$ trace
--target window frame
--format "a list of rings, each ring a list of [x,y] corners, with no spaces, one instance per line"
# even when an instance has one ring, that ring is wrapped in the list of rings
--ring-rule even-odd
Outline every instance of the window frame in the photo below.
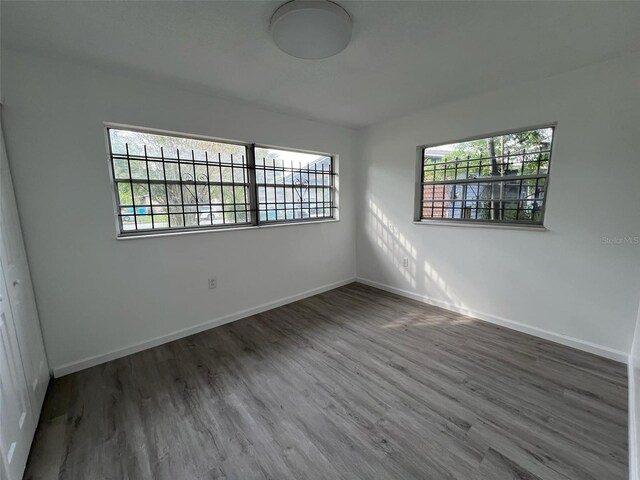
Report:
[[[259,211],[258,188],[259,185],[257,181],[254,182],[256,199],[256,219],[259,226],[265,226],[298,223],[310,223],[337,220],[338,206],[337,208],[336,181],[337,174],[336,171],[336,162],[337,156],[330,154],[290,148],[284,148],[276,146],[260,144],[253,144],[251,151],[253,166],[253,176],[259,167],[255,167],[255,149],[266,149],[279,150],[296,153],[320,155],[327,157],[331,159],[331,168],[328,173],[330,180],[329,188],[330,192],[330,198],[329,202],[331,206],[329,207],[332,211],[332,217],[290,219],[260,221],[259,218],[260,209]]]
[[[246,142],[202,135],[178,132],[145,127],[140,127],[117,123],[104,122],[104,131],[106,143],[107,160],[111,185],[113,210],[117,239],[125,239],[155,236],[161,236],[219,231],[240,230],[291,225],[335,222],[339,221],[337,197],[337,169],[338,155],[315,151]],[[245,161],[244,168],[247,174],[247,183],[249,198],[249,207],[247,211],[250,217],[248,222],[176,227],[124,230],[120,216],[118,182],[115,175],[110,130],[122,130],[187,139],[207,141],[239,146],[245,148]],[[273,149],[291,152],[309,154],[327,157],[331,159],[330,183],[331,201],[331,217],[287,219],[275,221],[260,221],[260,216],[256,177],[255,152],[257,148]],[[210,185],[217,185],[216,181]]]
[[[536,230],[545,230],[546,212],[549,195],[552,162],[557,131],[557,122],[550,122],[531,126],[509,129],[491,133],[470,136],[460,139],[420,145],[416,147],[417,156],[415,180],[414,210],[413,223],[423,225],[437,225],[515,229]],[[539,178],[545,178],[545,188],[541,219],[539,222],[529,221],[496,220],[486,219],[430,218],[422,218],[424,187],[431,182],[424,182],[424,151],[429,148],[484,139],[546,128],[553,129],[551,143],[549,147],[549,159],[548,170],[545,176],[540,175]],[[482,182],[482,178],[473,180]]]

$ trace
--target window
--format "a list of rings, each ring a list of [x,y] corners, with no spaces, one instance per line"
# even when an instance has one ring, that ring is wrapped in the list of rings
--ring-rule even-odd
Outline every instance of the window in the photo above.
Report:
[[[430,220],[478,222],[509,224],[541,225],[543,221],[554,127],[546,127],[485,137],[449,144],[422,148],[420,193],[421,199],[417,216],[418,220]]]
[[[326,219],[334,219],[333,187],[334,183],[333,157],[319,154],[303,153],[202,139],[108,127],[109,146],[120,236],[161,231],[257,225],[269,223]]]
[[[302,220],[325,219],[333,217],[333,197],[332,158],[324,155],[310,154],[267,148],[255,148],[255,162],[259,217],[261,223],[268,223],[295,220]]]

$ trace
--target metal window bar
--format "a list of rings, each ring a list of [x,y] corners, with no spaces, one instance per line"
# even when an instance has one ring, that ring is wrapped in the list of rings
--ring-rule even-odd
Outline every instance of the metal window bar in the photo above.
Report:
[[[222,164],[222,158],[220,153],[218,153],[218,165],[220,185],[220,189],[222,209],[222,221],[223,225],[226,224],[225,208],[224,191],[223,177]]]
[[[299,199],[299,204],[300,218],[304,218],[303,211],[303,204],[304,190],[302,178],[302,165],[300,161],[299,164],[299,169],[298,180],[299,186],[298,184],[299,191],[298,195]]]
[[[329,198],[332,206],[334,203],[335,193],[334,188],[335,190],[335,176],[334,165],[332,161],[329,168],[330,172],[329,183]],[[330,214],[333,215],[333,213]]]
[[[144,149],[145,163],[147,178],[147,182],[149,198],[150,209],[152,228],[153,230],[155,227],[154,215],[153,208],[153,199],[152,194],[151,185],[149,181],[150,177],[149,170],[149,165],[147,157],[147,148],[144,144]]]
[[[248,190],[246,186],[247,180],[247,170],[246,168],[242,168],[243,187],[243,192],[244,208],[245,206],[244,213],[244,220],[246,223],[249,219],[249,214],[247,211],[248,197],[247,199]],[[246,158],[244,155],[242,158],[242,164],[244,165],[246,162]]]
[[[249,202],[251,213],[251,224],[257,226],[259,222],[258,206],[259,196],[256,178],[255,149],[255,143],[247,149],[247,171],[249,183]]]
[[[191,158],[180,154],[180,148],[175,149],[176,158],[167,158],[163,146],[157,145],[160,155],[150,155],[147,144],[142,144],[142,154],[133,154],[128,142],[124,142],[124,153],[114,153],[109,135],[109,149],[117,211],[116,215],[121,235],[171,230],[192,230],[209,227],[268,223],[276,223],[334,218],[335,205],[332,197],[334,181],[333,157],[328,157],[331,171],[327,172],[323,162],[320,173],[316,164],[303,166],[301,162],[296,166],[277,165],[274,159],[270,164],[255,165],[255,145],[243,145],[247,154],[237,161],[237,154],[229,154],[230,161],[224,160],[220,152],[214,161],[206,150],[203,159],[197,159],[195,151],[191,148]],[[131,199],[129,204],[122,197],[121,184],[126,184],[129,188]],[[265,193],[264,202],[258,198],[257,190],[263,186]],[[210,167],[217,168],[220,179],[212,178]],[[264,182],[257,182],[256,170],[262,170]],[[270,202],[266,190],[273,186],[274,198]],[[225,179],[223,167],[230,169],[231,179]],[[212,194],[217,187],[221,198],[217,202]],[[267,171],[273,175],[273,182],[266,182]],[[117,170],[117,162],[126,167],[126,172]],[[233,198],[225,200],[225,191],[230,192]],[[239,173],[237,168],[241,168],[242,184],[238,183]],[[219,223],[213,218],[216,212],[221,215]],[[292,189],[291,201],[288,201],[287,189]],[[158,198],[161,190],[164,194],[164,202]],[[286,183],[287,175],[292,179],[292,185]],[[298,187],[295,183],[295,174],[300,180]],[[202,213],[208,214],[209,219],[201,218]],[[183,220],[177,224],[175,219],[180,216]],[[268,212],[273,212],[274,218],[270,220]],[[131,165],[137,161],[135,173]],[[144,189],[149,198],[137,198],[145,194]],[[294,192],[297,187],[300,193],[297,197]],[[322,183],[317,182],[320,175]]]
[[[178,160],[178,174],[180,181],[179,185],[180,189],[181,204],[180,204],[183,220],[183,226],[186,227],[187,225],[186,221],[184,195],[184,183],[185,181],[182,172],[182,166],[180,161],[179,149],[176,149],[176,152]]]
[[[232,192],[232,200],[235,207],[236,201],[236,194],[235,173],[235,166],[231,166]],[[235,208],[233,210],[234,223],[237,223],[237,212]],[[233,154],[231,155],[232,163],[233,164],[235,163],[233,159]]]
[[[286,209],[287,201],[287,193],[286,186],[284,162],[283,162],[281,166],[282,184],[284,198],[285,206],[284,215],[284,219],[287,220],[289,219],[287,213],[288,210]],[[294,215],[294,211],[295,210],[291,209],[291,216],[293,220]],[[293,192],[291,192],[291,195],[293,195]]]
[[[314,179],[320,177],[317,165],[303,167],[301,163],[293,167],[279,165],[263,157],[256,165],[256,171],[263,173],[255,183],[263,193],[263,198],[259,199],[258,206],[261,223],[274,223],[295,220],[333,218],[334,206],[324,198],[320,201],[320,195],[324,195],[324,190],[330,188],[330,184],[325,184],[325,177],[331,177],[325,169],[324,163],[321,167],[327,175],[322,177],[323,185]],[[277,173],[281,174],[283,178],[271,177]],[[317,209],[318,213],[313,217],[313,211]],[[273,191],[274,199],[268,196]],[[325,214],[325,209],[331,213]],[[309,180],[315,182],[310,184]],[[319,213],[322,207],[322,214]],[[291,197],[291,201],[286,200]]]
[[[162,146],[160,149],[161,153],[163,172],[163,178],[165,179],[164,183],[165,195],[166,204],[167,218],[168,228],[171,229],[171,214],[169,204],[169,197],[168,186],[166,180],[166,165],[164,161],[164,149]]]
[[[483,157],[460,159],[452,160],[444,162],[437,162],[433,165],[440,165],[444,166],[448,165],[457,164],[465,162],[473,162],[478,161],[482,162],[485,160],[508,158],[515,156],[520,156],[521,154],[507,152],[506,154],[498,155],[487,157]],[[550,149],[546,150],[533,150],[525,154],[532,155],[548,153],[551,154],[551,150]],[[429,158],[425,158],[426,161],[433,160]],[[476,140],[481,140],[485,138],[480,138]]]
[[[127,163],[129,175],[129,179],[132,206],[133,210],[133,214],[135,229],[137,230],[138,228],[136,214],[135,194],[133,186],[131,166],[129,155],[129,146],[130,145],[126,144],[127,159]]]
[[[277,174],[275,158],[272,158],[272,162],[273,172],[272,170],[273,179],[272,177],[273,183],[273,189],[274,201],[276,213],[276,220],[279,220],[278,215],[278,196],[277,181],[276,176]]]
[[[324,164],[321,165],[322,173],[322,187],[321,191],[322,193],[323,213],[323,217],[325,214],[324,206],[325,204],[325,191],[324,187],[325,177],[325,168]]]
[[[291,180],[291,184],[292,188],[291,192],[292,206],[292,214],[295,221],[296,218],[295,196],[296,194],[294,175],[293,172],[290,176]]]
[[[198,227],[200,224],[200,214],[199,210],[198,189],[198,185],[194,183],[193,188],[194,186],[194,196],[195,202],[196,208],[195,206],[196,214],[195,214]],[[194,182],[197,181],[196,171],[195,166],[195,156],[193,148],[191,151],[192,161],[193,176]]]
[[[212,207],[211,188],[211,183],[210,179],[209,166],[207,165],[205,167],[207,183],[207,190],[209,202],[207,209],[209,216],[209,225],[213,225]],[[208,158],[208,152],[205,151],[205,162],[208,164],[209,163]]]
[[[487,166],[483,160],[469,159],[458,159],[453,162],[438,162],[425,157],[423,169],[423,181],[435,181],[437,176],[441,176],[445,180],[449,180],[449,175],[453,168],[448,166],[455,162],[453,169],[454,173],[454,178],[461,179],[458,170],[463,163],[466,168],[466,174],[463,178],[469,178],[469,170],[474,162],[479,162],[473,166],[476,170],[475,177],[488,177],[493,176],[486,173],[483,174],[483,169]],[[502,174],[507,171],[513,166],[523,175],[528,167],[533,166],[537,170],[530,174],[545,174],[545,172],[540,172],[543,163],[549,161],[549,159],[540,155],[535,155],[535,152],[531,152],[523,151],[522,153],[510,155],[513,161],[507,160],[503,162],[496,162],[496,168]],[[516,159],[521,156],[520,160]]]

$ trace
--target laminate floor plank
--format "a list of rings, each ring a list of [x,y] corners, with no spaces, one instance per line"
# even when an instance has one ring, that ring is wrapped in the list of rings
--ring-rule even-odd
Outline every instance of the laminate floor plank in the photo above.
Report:
[[[620,480],[628,478],[627,401],[626,367],[619,363],[355,283],[52,381],[27,466],[25,479],[92,480],[250,480],[254,479],[427,480]]]

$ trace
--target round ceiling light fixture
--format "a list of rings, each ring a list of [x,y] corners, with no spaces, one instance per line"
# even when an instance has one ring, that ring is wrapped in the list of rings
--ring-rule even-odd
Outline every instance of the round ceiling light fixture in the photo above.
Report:
[[[274,41],[279,48],[290,55],[303,59],[321,59],[333,56],[345,49],[352,37],[352,20],[347,11],[339,5],[329,0],[292,0],[277,8],[270,20],[270,30]]]

